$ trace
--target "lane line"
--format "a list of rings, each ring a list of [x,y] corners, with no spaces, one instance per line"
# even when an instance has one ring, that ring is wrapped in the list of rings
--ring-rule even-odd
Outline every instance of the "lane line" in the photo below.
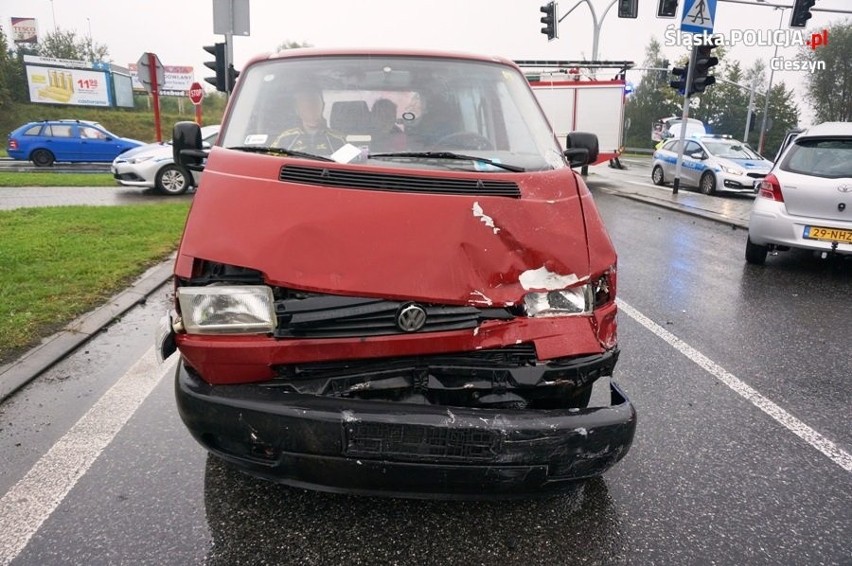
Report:
[[[78,421],[0,500],[0,564],[6,566],[24,549],[32,537],[55,510],[74,486],[113,439],[165,375],[173,370],[176,357],[159,366],[152,346]]]
[[[847,472],[852,472],[852,456],[833,442],[771,401],[756,390],[720,366],[691,346],[622,300],[616,299],[619,309],[663,340],[776,421],[819,451]]]

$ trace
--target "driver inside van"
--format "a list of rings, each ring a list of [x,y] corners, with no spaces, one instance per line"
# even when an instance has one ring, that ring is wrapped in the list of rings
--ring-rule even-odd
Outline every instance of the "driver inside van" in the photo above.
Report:
[[[323,116],[324,103],[321,89],[307,85],[296,91],[294,95],[295,108],[301,125],[286,130],[273,142],[273,147],[319,155],[329,156],[346,143],[344,134],[331,130],[328,126]]]

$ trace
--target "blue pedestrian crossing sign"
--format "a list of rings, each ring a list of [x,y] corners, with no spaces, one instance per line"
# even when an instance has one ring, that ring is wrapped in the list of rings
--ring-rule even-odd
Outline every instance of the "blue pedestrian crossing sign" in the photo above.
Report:
[[[700,34],[706,33],[710,34],[713,32],[716,7],[717,0],[685,0],[680,30],[687,33]]]

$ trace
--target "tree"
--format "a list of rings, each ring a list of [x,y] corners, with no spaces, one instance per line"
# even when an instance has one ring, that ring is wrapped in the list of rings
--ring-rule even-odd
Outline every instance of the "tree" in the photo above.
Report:
[[[627,102],[625,114],[628,125],[625,132],[625,145],[629,147],[646,148],[654,147],[651,138],[651,132],[652,124],[657,120],[671,115],[677,111],[677,105],[672,95],[674,91],[668,85],[670,79],[667,70],[647,70]],[[653,37],[647,47],[643,67],[648,68],[668,69],[669,65],[668,61],[663,58],[661,52],[661,44]]]
[[[63,30],[58,28],[56,31],[47,33],[41,42],[37,45],[36,50],[39,56],[66,59],[94,61],[106,61],[109,53],[108,46],[94,43],[89,37],[78,37],[74,30]]]
[[[773,86],[769,95],[769,104],[768,115],[771,119],[771,127],[768,127],[765,137],[763,155],[768,156],[774,156],[780,146],[787,131],[798,126],[799,110],[794,100],[795,93],[792,89],[788,89],[783,81]],[[757,131],[761,128],[762,108],[758,114]],[[760,97],[761,101],[765,99]]]
[[[9,105],[12,99],[9,78],[14,69],[13,68],[6,37],[1,28],[0,31],[0,112]]]
[[[805,97],[810,103],[817,122],[834,121],[852,121],[852,60],[849,56],[852,51],[852,21],[847,19],[827,26],[829,43],[813,49],[808,46],[801,46],[797,58],[804,63],[816,64],[820,61],[824,62],[825,68],[807,74],[805,80],[807,88]]]

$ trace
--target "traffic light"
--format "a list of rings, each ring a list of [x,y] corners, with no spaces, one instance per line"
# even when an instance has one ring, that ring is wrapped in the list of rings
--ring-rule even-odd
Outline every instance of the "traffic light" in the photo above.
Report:
[[[696,51],[694,59],[695,65],[691,85],[689,91],[689,95],[704,92],[705,88],[714,84],[716,80],[714,76],[708,74],[711,68],[719,63],[718,58],[712,55],[712,50],[717,47],[715,41],[711,40],[703,45],[698,45],[694,47]]]
[[[795,0],[791,14],[790,27],[797,27],[802,28],[806,27],[808,21],[812,16],[810,10],[815,4],[816,0]]]
[[[638,0],[618,0],[618,18],[637,18],[638,14]]]
[[[678,0],[659,0],[657,14],[657,18],[675,18],[678,6]]]
[[[683,68],[677,67],[672,68],[671,74],[678,78],[669,82],[671,87],[678,91],[679,94],[684,95],[686,88],[686,81],[688,74],[688,65],[685,65]]]
[[[547,4],[539,8],[543,15],[540,20],[543,25],[540,32],[546,35],[549,41],[552,40],[558,36],[557,27],[558,23],[557,14],[557,3],[552,1]]]
[[[204,46],[203,49],[215,57],[215,61],[208,61],[204,62],[205,66],[215,71],[216,77],[205,77],[205,81],[215,86],[218,91],[227,92],[226,56],[225,49],[225,43],[215,43],[214,45]]]
[[[230,92],[234,91],[235,84],[240,72],[236,70],[232,63],[228,68],[228,78],[227,91]]]

